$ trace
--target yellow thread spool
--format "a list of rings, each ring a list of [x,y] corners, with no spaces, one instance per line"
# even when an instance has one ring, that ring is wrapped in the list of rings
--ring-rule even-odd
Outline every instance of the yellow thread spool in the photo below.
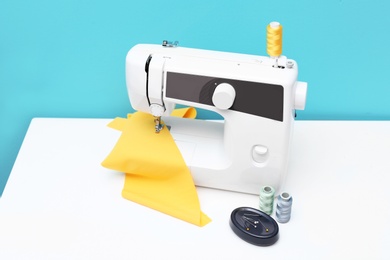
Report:
[[[279,22],[271,22],[267,27],[267,53],[272,57],[279,57],[282,53],[282,27]]]

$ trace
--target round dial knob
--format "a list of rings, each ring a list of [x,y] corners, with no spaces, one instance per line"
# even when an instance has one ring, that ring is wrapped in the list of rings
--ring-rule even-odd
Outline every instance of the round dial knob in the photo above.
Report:
[[[235,99],[236,94],[235,90],[232,85],[231,85],[227,83],[220,83],[216,88],[213,94],[212,99],[213,104],[218,108],[222,110],[226,110],[230,108],[233,104]]]

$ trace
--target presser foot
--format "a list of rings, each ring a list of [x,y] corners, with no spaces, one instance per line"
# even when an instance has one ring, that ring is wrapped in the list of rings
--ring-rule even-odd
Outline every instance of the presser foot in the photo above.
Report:
[[[155,125],[155,133],[158,133],[162,130],[164,126],[161,122],[161,117],[155,117],[154,121]]]

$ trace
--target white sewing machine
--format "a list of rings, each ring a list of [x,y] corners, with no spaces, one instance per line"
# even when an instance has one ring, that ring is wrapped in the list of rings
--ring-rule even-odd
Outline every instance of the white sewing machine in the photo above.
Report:
[[[285,179],[291,138],[295,113],[295,109],[305,109],[307,83],[297,82],[298,68],[297,63],[282,56],[278,58],[277,67],[273,58],[249,55],[183,48],[164,42],[163,46],[143,44],[136,45],[128,52],[126,60],[126,82],[131,103],[134,109],[153,114],[156,119],[156,129],[149,130],[159,132],[162,126],[160,119],[168,126],[190,170],[196,185],[201,186],[247,193],[258,194],[262,186],[267,185],[279,190]],[[169,116],[176,104],[191,106],[216,112],[224,118],[224,122],[177,118]]]

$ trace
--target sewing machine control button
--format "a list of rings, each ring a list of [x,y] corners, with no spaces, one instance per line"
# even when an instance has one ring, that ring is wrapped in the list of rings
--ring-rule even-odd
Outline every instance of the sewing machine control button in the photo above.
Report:
[[[220,83],[216,88],[213,94],[212,99],[213,104],[218,108],[222,110],[226,110],[230,108],[233,104],[235,99],[236,94],[235,90],[233,86],[227,83]]]
[[[254,150],[257,154],[262,155],[266,154],[268,152],[268,148],[264,146],[258,145],[256,146],[255,146]]]
[[[265,146],[261,145],[257,145],[253,147],[252,154],[252,158],[255,162],[260,163],[261,163],[265,162],[268,157],[268,148]]]

